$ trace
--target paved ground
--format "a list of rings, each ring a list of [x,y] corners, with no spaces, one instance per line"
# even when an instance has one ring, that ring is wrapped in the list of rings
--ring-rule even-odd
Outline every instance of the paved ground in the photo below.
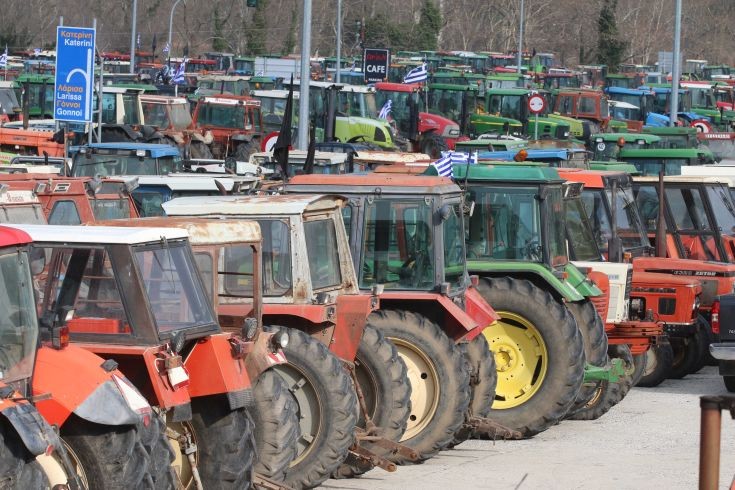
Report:
[[[467,441],[451,451],[446,451],[421,465],[401,467],[393,474],[374,469],[360,478],[351,480],[330,480],[322,487],[333,489],[392,489],[409,490],[494,488],[499,489],[629,489],[635,488],[694,489],[698,484],[699,424],[699,395],[725,393],[724,388],[715,367],[707,367],[697,374],[688,376],[683,380],[670,380],[655,388],[636,388],[618,405],[596,422],[564,422],[529,440],[521,441]],[[724,413],[723,418],[721,474],[721,487],[726,489],[735,473],[735,461],[732,450],[735,445],[735,422]]]

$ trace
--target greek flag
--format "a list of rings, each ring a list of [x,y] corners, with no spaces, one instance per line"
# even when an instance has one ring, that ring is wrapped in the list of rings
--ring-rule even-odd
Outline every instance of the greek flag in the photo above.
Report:
[[[137,43],[137,49],[140,49],[141,43],[141,36],[139,32],[137,35],[136,45]]]
[[[185,66],[188,60],[189,59],[185,58],[179,65],[172,79],[172,83],[177,84],[182,84],[185,82],[184,78]]]
[[[381,119],[387,120],[389,115],[390,115],[392,107],[392,100],[388,99],[382,108],[379,113],[378,118]]]
[[[424,63],[419,67],[417,67],[408,72],[403,81],[405,83],[416,83],[426,81],[428,77],[427,65]]]
[[[0,56],[0,67],[6,67],[8,62],[8,50],[7,45],[6,45],[4,53],[1,55]]]
[[[170,44],[167,42],[163,49],[163,53],[168,54],[170,51]]]
[[[439,176],[441,176],[453,178],[453,165],[457,164],[472,165],[477,164],[477,152],[475,152],[471,155],[464,152],[459,152],[449,151],[447,152],[442,152],[442,158],[431,164],[436,170]]]
[[[39,48],[34,48],[33,52],[34,56],[39,56],[41,53],[41,49]]]

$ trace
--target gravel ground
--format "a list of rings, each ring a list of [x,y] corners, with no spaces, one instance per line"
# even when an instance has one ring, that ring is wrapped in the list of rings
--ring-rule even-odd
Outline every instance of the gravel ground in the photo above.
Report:
[[[467,441],[451,451],[445,451],[423,464],[401,467],[393,474],[375,469],[356,480],[329,480],[322,488],[341,489],[392,489],[411,490],[484,488],[503,489],[626,489],[638,488],[691,489],[698,487],[699,428],[700,418],[699,395],[726,393],[716,367],[706,367],[701,371],[682,380],[668,380],[655,388],[634,388],[622,402],[596,422],[566,421],[529,440],[519,441]],[[727,489],[735,473],[735,462],[732,457],[732,449],[735,445],[735,422],[724,412],[723,417],[722,446],[720,486]]]

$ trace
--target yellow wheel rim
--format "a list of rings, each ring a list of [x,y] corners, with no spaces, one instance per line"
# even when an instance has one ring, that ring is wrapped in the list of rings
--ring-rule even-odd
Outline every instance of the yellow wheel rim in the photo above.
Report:
[[[524,404],[539,390],[543,383],[548,369],[548,352],[544,341],[539,332],[530,321],[518,314],[510,312],[495,310],[501,318],[483,331],[495,358],[498,377],[495,400],[492,409],[510,409]]]
[[[431,421],[436,413],[440,394],[439,379],[433,362],[418,348],[404,339],[390,338],[396,347],[399,355],[406,365],[408,377],[411,388],[411,411],[407,424],[407,428],[401,440],[404,441],[412,438],[422,432]]]
[[[190,438],[192,444],[197,444],[196,435],[190,422],[173,422],[171,419],[171,411],[167,415],[167,439],[174,452],[175,457],[172,465],[179,481],[179,487],[185,490],[196,488],[191,465],[188,457],[185,453],[185,448],[189,445],[184,439]],[[198,467],[199,459],[199,451],[193,453],[195,461]]]

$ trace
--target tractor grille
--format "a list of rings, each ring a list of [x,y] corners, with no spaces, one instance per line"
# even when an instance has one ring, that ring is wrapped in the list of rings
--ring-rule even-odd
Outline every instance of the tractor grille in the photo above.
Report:
[[[590,300],[601,319],[602,319],[603,323],[607,322],[608,315],[609,291],[603,291],[603,295],[592,297],[590,297]]]
[[[626,302],[630,300],[631,293],[632,289],[632,286],[633,270],[631,266],[628,270],[626,279],[625,294],[625,300]]]

